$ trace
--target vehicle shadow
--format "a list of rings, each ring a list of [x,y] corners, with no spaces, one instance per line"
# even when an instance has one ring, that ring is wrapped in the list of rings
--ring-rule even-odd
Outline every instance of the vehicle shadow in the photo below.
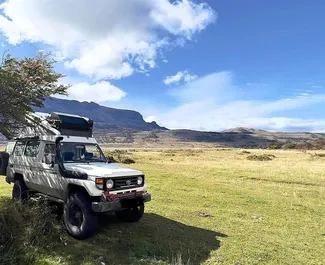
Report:
[[[140,222],[131,224],[121,223],[117,222],[115,216],[102,216],[98,233],[93,237],[84,241],[79,241],[72,239],[68,239],[67,247],[61,249],[60,256],[68,258],[67,263],[75,265],[85,262],[92,264],[101,264],[97,261],[102,261],[106,264],[152,264],[159,261],[173,262],[180,257],[185,264],[200,264],[208,259],[211,252],[217,250],[220,246],[220,242],[218,238],[228,236],[224,234],[196,227],[189,226],[167,218],[154,214],[150,213],[145,215]]]

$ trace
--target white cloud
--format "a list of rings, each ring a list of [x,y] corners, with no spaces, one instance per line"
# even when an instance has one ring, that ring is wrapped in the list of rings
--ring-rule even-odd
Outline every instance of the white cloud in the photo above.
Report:
[[[96,2],[85,0],[58,0],[54,1],[32,0],[6,0],[0,7],[3,13],[0,17],[0,30],[10,44],[18,44],[25,41],[30,42],[40,42],[51,46],[59,54],[59,58],[65,59],[65,67],[75,69],[81,73],[97,79],[107,78],[112,79],[117,79],[131,75],[135,70],[144,72],[156,66],[156,62],[164,48],[171,48],[176,45],[183,44],[191,39],[194,34],[198,33],[215,20],[216,14],[208,5],[189,0],[182,0],[171,2],[167,0],[131,0],[127,1],[115,0],[97,0]]]
[[[126,92],[106,81],[101,81],[94,84],[89,84],[86,82],[75,83],[73,79],[72,82],[68,82],[73,85],[68,89],[68,95],[69,99],[74,99],[79,101],[98,102],[113,101],[117,101],[121,100],[125,95],[126,97]],[[65,82],[68,80],[63,80],[61,81]],[[60,96],[60,98],[64,98],[64,96]]]
[[[241,99],[249,97],[250,92],[246,85],[242,87],[235,84],[233,76],[230,72],[217,72],[197,79],[190,83],[174,88],[170,94],[178,101],[178,105],[172,109],[153,112],[147,115],[154,116],[159,124],[173,129],[180,128],[213,131],[218,131],[235,127],[248,127],[271,130],[298,130],[325,131],[325,123],[323,120],[311,119],[289,118],[284,115],[286,111],[295,110],[321,103],[325,103],[325,94],[314,94],[306,93],[296,96],[271,100],[253,100]],[[260,85],[264,88],[266,84]],[[246,88],[246,92],[243,88]]]
[[[156,121],[157,117],[155,116],[149,116],[144,119],[145,121],[150,123],[154,121]]]
[[[180,71],[175,74],[176,75],[168,76],[163,80],[164,84],[168,85],[178,83],[183,80],[183,81],[187,83],[197,78],[197,76],[195,75],[190,74],[188,71]]]

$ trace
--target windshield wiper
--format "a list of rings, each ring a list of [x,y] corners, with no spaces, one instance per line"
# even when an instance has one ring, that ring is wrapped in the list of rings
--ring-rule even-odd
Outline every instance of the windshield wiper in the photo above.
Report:
[[[89,162],[103,162],[103,163],[107,161],[101,159],[97,159],[91,158],[93,159],[87,159],[84,161]]]

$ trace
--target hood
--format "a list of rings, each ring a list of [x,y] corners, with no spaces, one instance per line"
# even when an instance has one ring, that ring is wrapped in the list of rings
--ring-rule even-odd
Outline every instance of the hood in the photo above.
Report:
[[[68,170],[86,173],[90,176],[97,177],[110,177],[115,178],[113,177],[133,176],[138,175],[142,175],[144,174],[140,171],[136,170],[125,167],[120,166],[116,164],[110,163],[106,163],[97,162],[93,163],[64,163],[65,168]]]

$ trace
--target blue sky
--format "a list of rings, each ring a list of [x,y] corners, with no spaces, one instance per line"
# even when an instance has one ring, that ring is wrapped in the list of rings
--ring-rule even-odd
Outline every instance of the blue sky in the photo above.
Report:
[[[241,126],[280,131],[325,131],[325,106],[324,79],[325,61],[324,42],[325,32],[324,1],[303,1],[211,0],[201,1],[135,0],[124,2],[118,0],[78,1],[59,0],[55,1],[29,0],[30,1],[10,0],[1,2],[0,29],[0,52],[8,50],[15,56],[34,56],[39,50],[52,51],[58,62],[56,69],[67,76],[59,82],[72,84],[68,98],[83,101],[93,101],[106,106],[131,109],[141,112],[148,121],[155,120],[160,124],[172,128],[185,128],[216,131]]]

